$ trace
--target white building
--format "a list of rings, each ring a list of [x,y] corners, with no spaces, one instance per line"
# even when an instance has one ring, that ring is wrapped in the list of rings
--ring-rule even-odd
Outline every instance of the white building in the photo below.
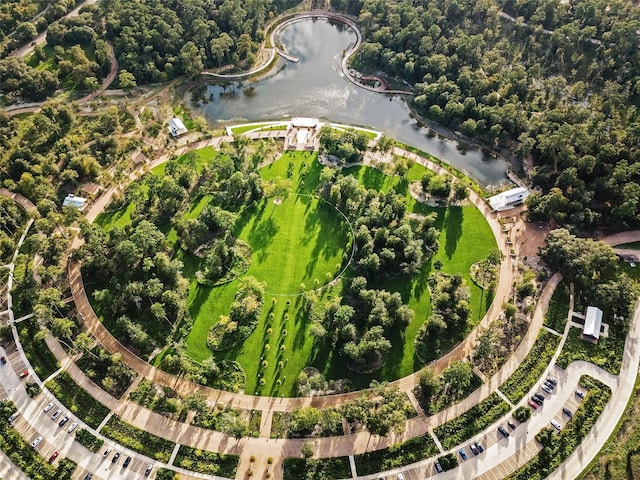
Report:
[[[582,335],[588,339],[598,342],[597,341],[599,338],[602,324],[602,320],[603,312],[598,307],[588,306],[586,311],[585,318]]]
[[[510,209],[523,204],[526,199],[531,193],[524,187],[517,187],[498,194],[489,198],[489,203],[493,211],[501,211]]]
[[[168,129],[170,134],[175,138],[187,133],[188,131],[184,124],[180,118],[175,117],[170,119]]]
[[[63,200],[63,206],[75,208],[82,211],[87,207],[87,199],[73,195],[74,194],[70,194]]]

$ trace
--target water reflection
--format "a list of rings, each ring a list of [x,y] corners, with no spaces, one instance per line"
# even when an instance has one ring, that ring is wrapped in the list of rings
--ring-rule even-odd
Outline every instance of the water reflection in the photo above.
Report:
[[[368,126],[378,129],[395,138],[444,160],[462,170],[486,186],[496,185],[505,181],[507,163],[504,159],[494,158],[469,145],[462,145],[438,135],[430,129],[421,127],[412,116],[407,104],[399,97],[390,97],[358,88],[342,77],[340,63],[343,52],[355,39],[355,35],[344,24],[334,25],[324,19],[299,21],[282,30],[280,40],[289,53],[300,58],[299,63],[280,63],[279,69],[269,76],[257,82],[231,82],[220,84],[211,83],[195,90],[189,100],[193,108],[199,109],[211,123],[216,125],[245,121],[277,120],[293,116],[307,116],[328,119],[335,122]]]

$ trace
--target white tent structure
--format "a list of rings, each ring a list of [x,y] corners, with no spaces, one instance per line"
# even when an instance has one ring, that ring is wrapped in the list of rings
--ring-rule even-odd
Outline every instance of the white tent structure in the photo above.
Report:
[[[598,307],[588,306],[586,312],[585,316],[585,320],[582,333],[584,337],[587,337],[593,340],[599,340],[602,323],[603,312]]]
[[[522,204],[531,193],[524,187],[517,187],[498,194],[489,198],[489,203],[493,211],[501,211],[516,207]]]
[[[175,138],[180,136],[188,132],[188,131],[184,124],[180,118],[175,117],[170,119],[168,128],[171,135]]]

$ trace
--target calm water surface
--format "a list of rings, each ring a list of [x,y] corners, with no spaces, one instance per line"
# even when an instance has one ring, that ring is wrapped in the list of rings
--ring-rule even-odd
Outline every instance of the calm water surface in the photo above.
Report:
[[[464,171],[486,187],[506,182],[507,162],[503,159],[492,158],[475,149],[465,151],[454,141],[435,136],[412,119],[407,104],[398,97],[390,97],[358,88],[342,76],[340,63],[344,50],[355,41],[355,34],[342,24],[335,25],[323,19],[316,20],[303,20],[288,27],[281,33],[281,41],[290,53],[300,58],[300,63],[287,63],[273,75],[254,83],[245,83],[210,84],[195,91],[189,100],[193,109],[200,110],[212,124],[217,125],[247,121],[278,120],[283,118],[301,116],[322,118],[337,122],[371,127],[399,140],[429,153]]]

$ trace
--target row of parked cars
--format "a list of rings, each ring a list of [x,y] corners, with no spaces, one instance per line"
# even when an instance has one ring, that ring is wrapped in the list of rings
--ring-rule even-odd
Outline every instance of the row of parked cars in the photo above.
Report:
[[[122,465],[124,469],[127,468],[133,458],[131,456],[127,456]],[[116,464],[121,456],[120,452],[116,451],[111,461],[114,464]],[[103,453],[103,458],[107,459],[113,449],[111,447],[107,447]],[[153,467],[150,463],[145,470],[144,476],[149,476]]]
[[[552,394],[558,382],[554,378],[548,377],[540,387],[542,391],[549,395]],[[540,392],[536,392],[527,403],[535,410],[543,406],[545,398]],[[573,417],[573,413],[569,408],[563,407],[563,415],[567,417],[569,421]],[[558,431],[562,429],[562,425],[556,420],[552,419],[550,423]],[[585,395],[583,391],[576,389],[575,394],[578,398],[583,399]]]
[[[35,449],[42,442],[43,438],[42,436],[38,436],[30,443],[31,447]],[[68,415],[64,415],[58,423],[59,427],[63,427],[70,421],[70,417]],[[62,409],[57,408],[50,418],[55,421],[62,416]],[[68,428],[67,433],[71,434],[78,426],[77,422],[72,422]],[[50,402],[43,409],[45,413],[49,413],[54,407],[54,403]],[[49,458],[49,463],[51,463],[59,456],[59,452],[57,449]],[[127,456],[122,465],[126,469],[132,460],[132,456]],[[9,423],[13,422],[19,415],[19,412],[14,412],[8,419]],[[116,452],[112,459],[112,463],[117,463],[121,455],[121,452]],[[153,467],[150,463],[144,471],[144,476],[149,476]],[[103,458],[107,458],[112,450],[110,446],[103,452]],[[93,474],[91,473],[87,473],[83,480],[92,480]]]

